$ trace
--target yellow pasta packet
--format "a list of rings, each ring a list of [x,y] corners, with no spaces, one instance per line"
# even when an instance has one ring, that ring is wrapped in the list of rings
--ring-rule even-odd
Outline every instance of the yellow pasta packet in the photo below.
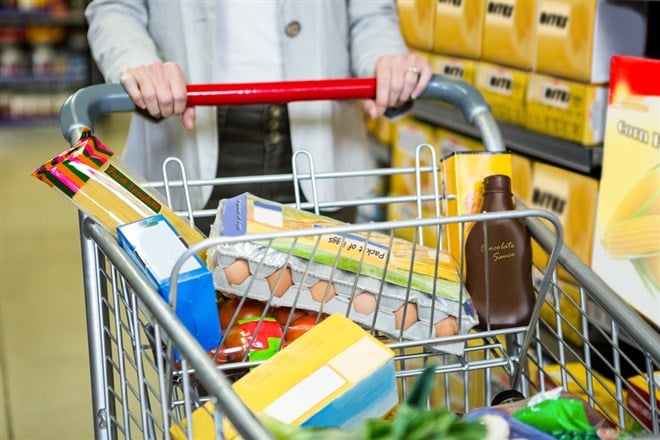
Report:
[[[154,194],[143,188],[129,172],[122,168],[117,160],[113,160],[114,152],[104,145],[94,136],[89,128],[85,128],[75,146],[68,149],[36,169],[30,174],[66,196],[83,212],[88,215],[114,235],[118,226],[156,215],[161,214],[171,223],[186,243],[191,244],[201,241],[205,238],[204,234],[176,214]]]

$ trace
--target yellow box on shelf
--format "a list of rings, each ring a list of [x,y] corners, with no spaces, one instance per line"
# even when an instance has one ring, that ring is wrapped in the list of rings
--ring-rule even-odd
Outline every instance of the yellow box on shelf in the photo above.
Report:
[[[528,198],[520,198],[530,209],[539,209],[548,211],[556,215],[561,223],[564,235],[563,243],[574,252],[586,265],[590,265],[591,261],[598,190],[598,180],[566,169],[538,162],[534,162],[532,170],[531,193]],[[547,253],[540,248],[538,244],[533,242],[533,256],[534,264],[544,268],[547,263],[548,259]],[[570,282],[573,278],[561,268],[557,268],[559,277]]]
[[[477,63],[476,61],[464,58],[435,54],[430,54],[429,61],[434,72],[448,77],[464,81],[470,84],[474,84]]]
[[[643,55],[645,48],[647,21],[647,2],[639,1],[608,1],[540,0],[536,32],[536,49],[535,68],[537,72],[588,83],[604,83],[609,81],[609,66],[611,57],[616,54]]]
[[[499,121],[519,125],[525,125],[525,99],[528,77],[528,73],[523,71],[489,63],[480,62],[477,67],[475,86],[479,90],[490,106],[493,116]]]
[[[457,152],[443,158],[441,165],[447,196],[445,216],[453,216],[478,213],[480,211],[483,188],[483,179],[489,175],[502,174],[512,177],[512,161],[510,153],[484,152]],[[466,224],[463,229],[459,223],[450,223],[443,230],[443,249],[447,250],[457,262],[462,261],[461,256],[465,239],[472,224]]]
[[[435,5],[435,18],[433,51],[437,53],[477,59],[481,56],[482,34],[486,2],[470,0],[436,0]]]
[[[392,167],[397,168],[415,167],[417,146],[427,144],[437,152],[435,145],[434,130],[433,126],[415,119],[408,117],[395,122],[391,161]],[[409,195],[416,194],[416,177],[414,173],[406,174],[400,173],[393,175],[390,179],[390,193],[400,195]],[[429,186],[432,182],[431,173],[427,172],[421,174],[422,193],[427,193],[433,189]],[[427,167],[432,164],[430,150],[426,148],[421,151],[420,160],[420,166]],[[436,162],[442,157],[437,155]]]
[[[531,70],[534,65],[535,25],[537,14],[538,1],[534,0],[521,1],[517,0],[488,0],[486,9],[483,34],[482,53],[481,60],[496,63],[524,70]]]
[[[440,153],[443,157],[455,152],[472,151],[484,151],[484,146],[480,140],[467,136],[461,134],[445,128],[435,128],[435,134],[436,142],[438,146]]]
[[[529,77],[526,98],[526,127],[531,130],[588,146],[601,144],[604,136],[604,128],[607,103],[607,86],[588,84],[559,79],[555,77],[532,73]]]
[[[400,25],[401,31],[406,42],[412,48],[428,51],[433,50],[434,32],[434,25],[436,17],[435,10],[435,3],[431,1],[403,0],[397,0],[397,8],[400,20]]]

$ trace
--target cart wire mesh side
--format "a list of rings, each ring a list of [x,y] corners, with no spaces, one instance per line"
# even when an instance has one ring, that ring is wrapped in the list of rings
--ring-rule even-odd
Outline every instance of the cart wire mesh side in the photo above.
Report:
[[[404,401],[413,382],[429,364],[435,367],[434,385],[428,404],[463,414],[480,407],[494,405],[503,391],[515,390],[526,398],[558,386],[579,397],[624,431],[635,427],[660,436],[659,411],[654,398],[660,391],[655,373],[660,370],[660,349],[657,330],[649,325],[563,244],[561,225],[553,214],[520,206],[516,211],[445,217],[446,201],[456,196],[445,192],[437,166],[421,166],[419,152],[432,146],[419,146],[415,167],[375,169],[349,172],[315,173],[312,157],[301,152],[309,162],[310,173],[297,172],[298,154],[294,157],[292,174],[188,181],[182,170],[180,180],[168,179],[146,185],[165,193],[180,192],[187,198],[189,187],[290,180],[297,189],[304,180],[312,183],[312,189],[320,181],[366,176],[381,179],[404,175],[416,181],[416,194],[407,196],[376,195],[352,200],[319,200],[316,191],[304,204],[296,193],[296,207],[317,212],[326,208],[359,207],[387,207],[398,204],[414,205],[418,214],[413,220],[386,221],[235,237],[217,236],[192,245],[178,260],[171,274],[170,301],[175,303],[179,270],[187,259],[202,250],[237,244],[258,245],[265,255],[276,250],[288,265],[295,255],[274,248],[275,241],[285,239],[294,244],[303,238],[317,244],[322,236],[332,234],[344,237],[363,234],[368,242],[375,233],[389,238],[412,236],[411,266],[417,253],[427,248],[439,254],[442,240],[424,247],[424,232],[431,230],[440,238],[452,224],[462,231],[474,221],[487,222],[507,218],[522,218],[545,257],[545,263],[534,267],[536,303],[529,324],[511,328],[466,329],[459,313],[455,332],[437,337],[431,332],[418,338],[405,337],[403,325],[393,334],[378,329],[378,306],[361,326],[394,350],[399,400]],[[132,438],[193,438],[196,428],[192,416],[195,410],[210,411],[214,438],[224,438],[224,420],[229,420],[245,439],[271,438],[269,433],[232,389],[232,382],[261,362],[248,360],[249,346],[239,359],[220,358],[217,350],[205,351],[184,327],[171,304],[167,304],[108,231],[81,212],[80,219],[95,436],[99,439]],[[497,151],[501,143],[496,128],[480,107],[474,112],[453,91],[447,100],[462,105],[467,118],[481,129]],[[74,138],[81,125],[91,126],[90,103],[82,103],[86,117],[80,118],[76,109],[62,124],[65,137]],[[359,269],[352,275],[341,275],[350,292],[348,305],[342,314],[353,320],[356,316],[354,300],[361,293]],[[282,333],[287,333],[306,279],[314,270],[312,260],[301,263],[302,278],[289,287],[296,299]],[[231,323],[253,294],[253,275],[232,292],[238,304]],[[120,90],[102,106],[91,105],[95,112],[132,110]],[[216,215],[214,210],[194,210],[188,204],[179,214],[191,220]],[[281,277],[265,299],[258,326],[277,301],[274,294]],[[375,303],[379,305],[383,291],[392,287],[385,280],[386,269],[376,283]],[[574,278],[570,284],[557,277],[559,266]],[[461,284],[457,303],[463,305],[469,296]],[[335,262],[327,283],[340,281]],[[410,282],[402,287],[407,300],[414,290]],[[179,362],[171,355],[174,348],[182,355]],[[319,300],[317,312],[322,312],[326,300]],[[434,183],[422,189],[421,180]],[[459,280],[464,263],[459,261]],[[434,290],[431,302],[439,301]],[[641,382],[629,381],[639,375]],[[433,208],[423,212],[422,205]]]
[[[365,327],[396,351],[396,372],[402,401],[415,379],[429,363],[435,365],[436,380],[429,404],[462,413],[490,404],[501,390],[515,389],[528,396],[559,386],[582,398],[625,431],[635,421],[656,435],[659,431],[655,402],[629,383],[628,378],[638,375],[645,377],[647,393],[660,388],[652,373],[660,369],[656,332],[612,292],[561,243],[561,239],[543,223],[554,222],[561,238],[558,220],[548,213],[526,209],[507,214],[525,219],[535,240],[548,249],[549,266],[535,268],[539,301],[530,326],[498,330],[475,331],[439,338],[416,340],[387,337],[373,328]],[[189,421],[193,411],[211,399],[215,403],[217,428],[224,415],[238,424],[244,421],[248,439],[267,435],[230,389],[230,382],[258,363],[242,359],[238,362],[213,364],[213,356],[203,351],[119,247],[114,238],[91,220],[82,218],[85,240],[95,258],[85,275],[94,274],[95,287],[86,293],[90,315],[90,360],[97,363],[92,373],[98,438],[169,438],[171,426],[177,426],[191,438],[193,431]],[[393,235],[404,229],[439,228],[448,224],[501,218],[502,214],[490,214],[352,225],[337,228],[334,232],[350,234],[381,231]],[[179,263],[203,248],[246,241],[246,237],[215,237],[190,247]],[[324,232],[305,230],[249,237],[259,241],[319,235]],[[577,292],[569,290],[556,276],[556,261],[580,282]],[[372,203],[416,203],[418,196],[388,198],[383,196],[372,199]],[[465,343],[465,352],[458,355],[441,352],[439,345]],[[168,344],[182,351],[184,360],[178,364],[166,355]],[[645,412],[650,414],[651,425],[647,427],[639,416]],[[423,173],[432,169],[419,168],[400,172]],[[397,171],[381,170],[385,176]]]

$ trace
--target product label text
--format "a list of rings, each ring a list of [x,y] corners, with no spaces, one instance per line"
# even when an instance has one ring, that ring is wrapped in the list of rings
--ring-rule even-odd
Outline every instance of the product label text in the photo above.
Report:
[[[498,244],[494,245],[488,246],[488,253],[491,257],[494,262],[513,258],[516,256],[515,247],[515,243],[508,241],[510,242],[502,242]],[[483,254],[486,250],[486,246],[482,245],[480,249]]]

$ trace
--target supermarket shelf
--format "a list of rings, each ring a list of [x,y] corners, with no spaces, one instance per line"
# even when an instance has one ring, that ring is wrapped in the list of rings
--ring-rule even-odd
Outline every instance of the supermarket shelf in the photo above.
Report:
[[[10,88],[14,89],[27,88],[52,87],[56,86],[63,87],[78,88],[88,84],[89,80],[87,72],[80,72],[76,73],[62,73],[34,74],[28,73],[20,76],[4,77],[0,77],[0,88]]]
[[[28,12],[9,9],[2,9],[0,16],[0,25],[5,26],[39,25],[58,26],[86,26],[86,21],[82,11],[78,12],[73,12],[67,13],[61,16],[55,15],[48,11],[42,11]]]
[[[588,175],[599,177],[602,164],[603,147],[585,147],[579,144],[563,140],[527,130],[521,127],[503,123],[498,123],[507,148],[511,151],[539,160]],[[462,114],[457,110],[433,101],[417,101],[412,110],[412,114],[416,119],[466,135],[476,138],[480,138],[480,132],[466,122]]]

